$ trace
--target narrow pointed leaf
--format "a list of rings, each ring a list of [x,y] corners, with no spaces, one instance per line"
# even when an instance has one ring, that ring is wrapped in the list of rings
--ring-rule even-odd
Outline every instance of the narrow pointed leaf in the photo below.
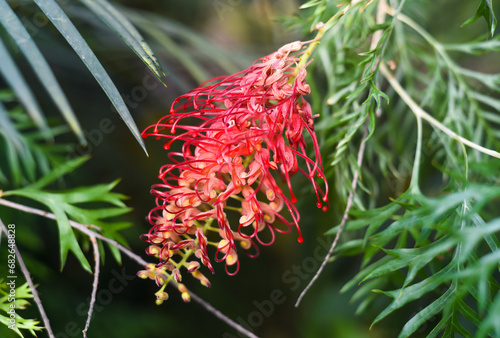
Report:
[[[492,0],[482,0],[474,16],[462,24],[463,27],[474,22],[480,17],[484,17],[485,20],[488,26],[488,30],[493,38],[497,24],[497,20],[494,13],[492,6]]]
[[[26,187],[30,189],[37,190],[45,187],[49,184],[55,181],[61,177],[73,171],[79,167],[84,163],[91,158],[88,156],[82,156],[63,163],[56,167],[51,171],[36,182]]]
[[[49,65],[20,20],[5,1],[0,0],[0,22],[16,43],[32,67],[35,73],[61,112],[66,121],[82,143],[86,143],[84,135],[76,116]]]
[[[124,41],[139,57],[160,81],[164,84],[163,79],[164,73],[156,57],[149,46],[144,40],[142,36],[126,17],[107,1],[105,0],[81,0],[88,8],[101,18],[101,20],[117,33]]]
[[[450,302],[453,297],[454,292],[454,288],[450,288],[439,298],[421,311],[419,312],[406,323],[399,335],[399,337],[408,337],[412,334],[422,325],[432,317],[442,311],[446,305]]]
[[[144,143],[142,139],[139,131],[123,99],[107,73],[91,49],[68,17],[54,0],[35,0],[35,2],[64,37],[87,67],[100,85],[138,142],[147,154]]]
[[[32,92],[11,56],[2,40],[0,38],[0,72],[9,86],[15,91],[18,97],[33,121],[41,131],[45,137],[49,138],[52,137],[44,116],[35,97]]]

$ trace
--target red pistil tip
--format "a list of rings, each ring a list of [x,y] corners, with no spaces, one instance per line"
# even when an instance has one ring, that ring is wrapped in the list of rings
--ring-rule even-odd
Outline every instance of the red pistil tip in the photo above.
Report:
[[[297,198],[294,196],[291,197],[291,201],[294,205],[297,201]]]
[[[302,242],[304,241],[302,236],[300,235],[298,239],[299,244],[300,243],[304,243]]]
[[[323,206],[322,209],[323,212],[325,212],[329,209],[328,208],[327,206]]]
[[[322,203],[321,202],[317,202],[317,207],[320,208],[322,207]]]

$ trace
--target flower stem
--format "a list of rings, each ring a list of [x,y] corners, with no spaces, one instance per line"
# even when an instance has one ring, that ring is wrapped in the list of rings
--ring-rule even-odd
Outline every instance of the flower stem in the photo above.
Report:
[[[320,28],[319,28],[316,36],[310,44],[304,53],[301,57],[294,71],[295,75],[297,75],[299,70],[307,64],[309,58],[312,54],[314,50],[320,43],[321,39],[328,30],[335,26],[338,21],[353,7],[359,3],[365,0],[353,0],[348,4],[340,11],[336,13]]]

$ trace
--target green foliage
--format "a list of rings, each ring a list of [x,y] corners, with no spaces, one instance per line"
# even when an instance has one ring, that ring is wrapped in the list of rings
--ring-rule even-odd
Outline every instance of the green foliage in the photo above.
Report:
[[[97,1],[82,0],[83,3],[100,18],[105,23],[118,34],[146,65],[163,84],[163,78],[165,75],[161,67],[161,66],[153,52],[142,36],[123,14],[105,0],[95,0]]]
[[[20,196],[42,203],[55,215],[59,231],[60,243],[61,269],[64,265],[69,251],[73,252],[81,263],[82,267],[91,272],[91,268],[78,243],[76,235],[69,222],[70,219],[82,224],[97,226],[107,238],[123,240],[116,231],[129,227],[130,223],[120,222],[105,222],[104,219],[122,215],[130,211],[122,201],[126,197],[121,194],[110,192],[118,184],[118,179],[112,183],[78,188],[53,192],[42,189],[54,181],[82,165],[88,158],[83,157],[74,159],[54,168],[53,170],[36,182],[21,189],[5,191],[3,196]],[[89,209],[78,205],[89,205],[102,203],[113,206]],[[120,262],[120,253],[116,247],[110,246],[115,258]]]
[[[388,297],[391,302],[375,315],[372,326],[391,320],[396,312],[417,309],[401,327],[400,338],[424,332],[430,336],[498,336],[500,332],[499,292],[500,216],[495,207],[500,196],[498,181],[498,159],[467,148],[444,130],[450,130],[469,140],[475,149],[499,149],[500,71],[496,65],[490,65],[495,74],[480,69],[481,55],[499,51],[497,38],[486,41],[481,37],[469,42],[450,44],[440,42],[410,16],[423,9],[416,3],[399,2],[399,6],[386,11],[380,3],[374,1],[362,10],[351,10],[326,34],[317,50],[317,61],[311,87],[322,93],[313,97],[314,110],[322,116],[318,128],[323,138],[322,146],[332,167],[329,173],[338,180],[337,195],[344,198],[351,189],[353,173],[359,170],[363,195],[357,194],[343,236],[348,240],[336,248],[335,255],[362,255],[361,269],[340,291],[345,292],[355,290],[352,300],[359,302],[357,314],[376,309],[380,295]],[[493,36],[496,24],[490,1],[482,1],[476,15],[466,25],[483,15]],[[387,74],[379,70],[382,63],[390,66],[403,89],[387,87]],[[417,112],[423,107],[433,118],[424,117],[435,129],[426,128]],[[365,143],[364,162],[360,169],[355,158],[361,143]],[[376,22],[381,10],[386,12],[384,22]],[[389,204],[379,202],[385,194],[392,200]],[[335,226],[326,233],[335,235],[341,227]],[[474,63],[461,61],[472,57],[479,58]],[[403,94],[415,99],[409,105]],[[311,1],[307,7],[317,4]]]
[[[146,150],[138,129],[124,101],[113,82],[83,37],[56,1],[34,1],[67,41],[90,71],[112,103],[123,120],[141,146]],[[6,1],[2,0],[0,4],[0,23],[18,46],[33,68],[40,81],[59,108],[69,125],[79,138],[81,143],[85,143],[84,136],[77,119],[65,95],[59,85],[46,60],[36,45],[32,37]],[[104,0],[97,2],[89,2],[88,6],[107,24],[115,30],[137,54],[154,73],[160,80],[163,72],[150,48],[144,41],[142,37],[132,26],[129,21],[108,3]],[[0,38],[0,56],[2,60],[0,67],[0,72],[20,98],[35,122],[47,136],[50,132],[39,106],[23,76],[9,54],[8,50]]]
[[[433,334],[438,335],[441,331],[461,333],[468,330],[464,327],[464,317],[478,326],[478,331],[490,332],[478,319],[487,316],[496,316],[490,295],[498,292],[500,285],[492,274],[499,267],[498,262],[500,243],[495,234],[500,230],[500,219],[494,219],[486,223],[481,217],[500,195],[500,188],[496,186],[470,185],[465,190],[437,198],[428,198],[418,194],[405,194],[391,203],[368,214],[354,212],[358,217],[347,225],[346,231],[358,231],[366,226],[367,241],[358,243],[359,250],[365,249],[362,269],[358,275],[342,289],[343,293],[353,288],[358,283],[374,280],[370,288],[359,291],[367,296],[371,290],[394,299],[375,319],[373,324],[377,323],[393,312],[411,302],[426,299],[430,304],[421,309],[403,328],[399,336],[406,337],[415,332],[433,316],[442,313],[443,317],[434,327]],[[385,291],[374,288],[386,285],[388,278],[399,279],[403,277],[400,289]]]
[[[39,176],[47,174],[55,164],[62,161],[66,154],[65,144],[56,144],[49,141],[53,138],[68,132],[69,129],[63,125],[47,126],[48,135],[44,132],[37,129],[34,122],[21,107],[17,105],[14,94],[10,91],[4,89],[0,94],[0,148],[7,158],[6,162],[0,164],[0,182],[4,189],[8,187],[18,187],[27,185],[34,182]],[[3,102],[14,106],[8,112]]]
[[[2,1],[0,4],[0,12],[4,13],[0,17],[0,22],[14,40],[17,45],[23,53],[48,93],[56,104],[70,126],[75,133],[83,143],[84,139],[83,133],[72,109],[48,63],[32,39],[29,33],[24,26],[21,21],[7,3]],[[44,131],[48,131],[43,123],[42,117],[38,113],[36,120],[40,126]],[[9,71],[12,72],[16,69],[12,62],[9,63],[11,68],[4,73],[5,78],[9,79]],[[16,75],[20,77],[17,81],[23,82],[24,81],[20,75]],[[3,51],[4,56],[7,55],[6,51]]]
[[[472,23],[481,17],[484,17],[491,35],[493,37],[495,32],[497,21],[494,13],[492,4],[491,0],[482,0],[474,16],[462,24],[462,27]]]
[[[4,281],[0,279],[0,323],[8,327],[12,327],[12,331],[16,333],[21,337],[23,337],[21,330],[27,330],[34,336],[36,336],[35,331],[41,331],[42,327],[38,325],[40,322],[30,319],[25,319],[19,314],[19,310],[25,309],[30,304],[28,300],[33,298],[33,295],[27,283],[15,288],[15,297],[10,296],[10,286]],[[12,306],[13,304],[15,311],[14,317],[15,323],[13,327],[11,323],[11,318]]]

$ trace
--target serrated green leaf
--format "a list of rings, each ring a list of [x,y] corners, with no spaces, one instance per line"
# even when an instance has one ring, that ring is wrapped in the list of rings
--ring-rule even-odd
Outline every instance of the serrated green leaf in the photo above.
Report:
[[[118,207],[125,207],[125,204],[121,201],[126,198],[126,196],[118,193],[111,193],[110,191],[118,184],[120,180],[118,179],[114,181],[107,184],[103,184],[86,187],[80,187],[64,191],[64,195],[62,197],[63,201],[70,204],[93,202],[107,202]]]
[[[69,221],[63,207],[61,199],[59,195],[30,189],[21,189],[19,190],[12,190],[5,193],[5,195],[11,195],[22,196],[36,201],[48,207],[55,216],[59,232],[61,263],[61,269],[64,267],[67,257],[69,251],[73,252],[78,259],[83,268],[89,272],[91,272],[90,266],[79,245],[75,235],[69,223]]]
[[[11,327],[10,316],[8,313],[12,304],[16,307],[15,320],[16,324],[12,330],[14,332],[20,337],[24,336],[20,330],[27,330],[34,336],[36,336],[35,331],[40,331],[44,328],[38,325],[41,322],[31,319],[25,319],[20,314],[21,310],[30,305],[27,299],[32,299],[33,295],[29,286],[26,282],[15,289],[15,299],[12,303],[10,300],[10,293],[6,291],[11,289],[4,280],[0,280],[0,294],[4,295],[0,299],[0,322],[7,327]]]
[[[86,42],[68,17],[54,0],[33,0],[45,14],[71,46],[86,66],[102,88],[133,135],[146,153],[147,154],[145,146],[139,131],[123,99],[111,79]]]
[[[123,238],[116,232],[131,225],[127,222],[105,222],[101,220],[122,215],[130,211],[122,201],[126,196],[111,191],[120,180],[116,180],[108,184],[104,184],[87,187],[81,187],[63,191],[51,192],[35,190],[31,187],[16,190],[6,191],[3,196],[15,195],[22,196],[34,200],[48,207],[55,216],[58,225],[60,238],[61,264],[61,269],[64,265],[69,251],[73,252],[86,270],[90,271],[90,266],[85,257],[77,241],[73,230],[69,223],[69,219],[73,220],[85,225],[94,225],[98,227],[102,230],[102,234],[111,239],[126,243]],[[105,207],[101,209],[87,209],[74,204],[83,204],[86,206],[90,203],[97,203],[108,203],[115,206],[114,208]],[[113,256],[120,262],[120,255],[117,250],[112,249]],[[57,169],[47,175],[52,178]],[[48,183],[51,179],[46,179]]]

